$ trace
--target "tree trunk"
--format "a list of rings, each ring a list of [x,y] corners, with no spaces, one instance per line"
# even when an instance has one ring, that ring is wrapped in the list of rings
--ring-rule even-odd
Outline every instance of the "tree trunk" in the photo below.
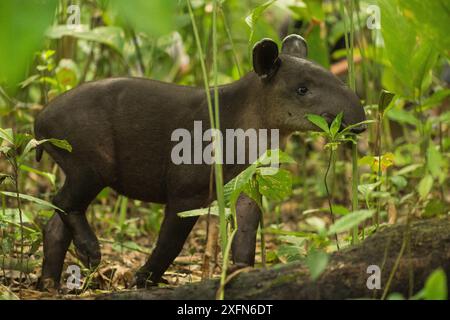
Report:
[[[254,270],[240,274],[233,278],[225,288],[225,299],[333,299],[380,298],[396,263],[398,264],[387,292],[398,292],[407,297],[423,288],[425,281],[432,271],[440,267],[447,273],[447,284],[450,288],[450,218],[446,217],[441,219],[424,220],[412,222],[409,228],[405,225],[398,225],[385,227],[359,245],[336,252],[330,255],[328,266],[316,282],[311,280],[308,269],[304,264],[299,262],[272,267],[268,270]],[[215,299],[216,291],[219,284],[217,280],[209,280],[174,288],[155,288],[148,290],[127,291],[99,296],[98,299],[179,299],[184,300],[207,299]],[[378,265],[381,270],[381,289],[368,289],[366,283],[372,273],[368,273],[367,268],[371,265]]]

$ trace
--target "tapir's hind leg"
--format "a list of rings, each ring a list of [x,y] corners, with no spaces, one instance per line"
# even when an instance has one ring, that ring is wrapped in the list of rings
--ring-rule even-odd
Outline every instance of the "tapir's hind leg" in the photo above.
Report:
[[[56,212],[48,222],[44,230],[44,257],[43,261],[42,274],[38,284],[38,289],[43,290],[49,290],[58,288],[66,253],[72,239],[72,235],[61,219],[59,215]]]
[[[161,277],[181,251],[188,236],[199,217],[180,218],[176,213],[183,211],[198,208],[194,203],[183,205],[179,204],[169,203],[166,207],[164,220],[163,221],[156,246],[150,257],[145,264],[136,274],[136,284],[138,288],[144,288],[161,281]]]
[[[42,273],[42,279],[41,284],[43,285],[46,278],[52,280],[58,287],[61,274],[64,257],[71,239],[73,240],[78,257],[84,265],[91,268],[95,267],[100,263],[101,255],[98,241],[87,221],[85,213],[87,208],[91,202],[101,190],[103,186],[89,170],[82,170],[80,166],[76,166],[76,172],[72,171],[66,174],[66,180],[63,187],[59,191],[54,198],[53,203],[65,212],[56,211],[59,213],[58,217],[54,216],[49,222],[45,229],[44,252],[45,258]]]

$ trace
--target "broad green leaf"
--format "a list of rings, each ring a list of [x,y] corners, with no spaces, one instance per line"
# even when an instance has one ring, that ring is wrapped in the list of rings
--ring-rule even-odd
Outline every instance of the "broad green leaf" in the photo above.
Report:
[[[412,113],[399,108],[391,108],[387,113],[387,115],[389,119],[400,123],[413,125],[414,126],[419,126],[421,121],[417,119]]]
[[[432,273],[427,279],[423,290],[420,292],[419,297],[426,300],[447,300],[448,297],[447,278],[445,271],[441,268],[439,268]]]
[[[336,215],[341,215],[343,216],[348,214],[349,212],[348,208],[345,207],[341,205],[335,204],[332,205],[333,214]]]
[[[450,20],[450,3],[446,0],[434,0],[430,1],[412,0],[398,0],[403,12],[410,22],[415,25],[415,30],[439,51],[443,54],[448,56],[450,45],[450,39],[448,36],[448,24]]]
[[[65,36],[68,36],[88,41],[91,41],[103,44],[113,49],[118,53],[122,55],[123,53],[125,43],[124,38],[124,33],[122,29],[114,26],[110,26],[98,27],[92,30],[90,30],[88,26],[84,25],[79,25],[74,27],[73,25],[58,25],[52,27],[48,30],[46,34],[48,38],[53,39],[60,39]]]
[[[337,220],[334,224],[329,227],[328,234],[330,235],[347,231],[358,225],[364,221],[369,218],[374,214],[374,210],[358,210],[360,211],[355,211],[348,214]]]
[[[396,81],[391,81],[390,84],[395,84],[396,88],[388,88],[400,94],[409,98],[416,98],[416,90],[424,90],[427,78],[437,59],[438,53],[433,46],[432,42],[425,38],[422,32],[418,32],[418,29],[410,17],[410,11],[403,10],[398,1],[386,0],[376,0],[381,10],[381,21],[382,33],[384,41],[384,51],[386,56],[390,62],[391,69],[395,77],[401,85],[397,85]],[[399,93],[395,90],[401,90]]]
[[[258,190],[256,181],[257,180],[253,179],[246,184],[242,190],[246,195],[255,201],[259,206],[262,210],[262,202],[261,195]]]
[[[278,169],[275,174],[264,174],[264,170],[273,170],[273,168],[260,168],[258,169],[261,174],[258,174],[256,178],[258,183],[259,192],[269,200],[279,201],[283,200],[291,194],[292,190],[292,176],[290,172],[284,169]]]
[[[417,189],[421,198],[424,199],[425,199],[430,192],[432,188],[433,184],[433,177],[429,174],[428,174],[424,176],[419,183]]]
[[[225,203],[229,204],[231,202],[238,199],[237,198],[246,184],[252,179],[254,174],[256,171],[256,165],[251,165],[243,171],[237,176],[226,184],[224,187],[224,195]]]
[[[311,278],[313,281],[317,280],[320,276],[325,270],[328,264],[329,258],[328,254],[322,251],[319,251],[315,249],[310,251],[306,259],[306,263],[309,269]]]
[[[55,146],[61,149],[65,150],[69,152],[72,152],[72,147],[69,142],[65,141],[67,140],[52,139],[54,138],[46,140]]]
[[[322,117],[318,115],[312,114],[307,114],[306,116],[308,120],[314,124],[325,132],[329,134],[330,132],[327,121]]]
[[[17,89],[17,85],[26,77],[26,71],[33,59],[34,52],[43,45],[43,41],[45,30],[52,24],[58,0],[15,0],[13,1],[0,1],[0,84],[6,84],[7,91],[12,93]]]

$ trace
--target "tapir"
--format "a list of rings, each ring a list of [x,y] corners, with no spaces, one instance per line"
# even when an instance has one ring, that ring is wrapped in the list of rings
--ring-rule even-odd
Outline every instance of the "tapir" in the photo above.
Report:
[[[183,248],[185,241],[196,222],[198,217],[181,218],[176,213],[208,206],[215,198],[210,196],[211,164],[174,164],[171,160],[171,151],[175,143],[171,138],[172,131],[182,128],[192,131],[195,121],[202,121],[204,127],[209,128],[208,100],[204,89],[167,83],[141,78],[125,77],[107,79],[85,83],[53,99],[37,117],[34,128],[36,139],[65,139],[73,146],[71,153],[48,142],[37,147],[36,158],[41,159],[44,149],[65,173],[65,182],[53,199],[54,205],[59,208],[44,228],[44,258],[39,287],[44,290],[58,287],[67,250],[72,240],[79,260],[86,266],[95,267],[100,263],[101,256],[99,243],[86,218],[85,210],[103,188],[108,187],[129,198],[149,202],[165,204],[165,211],[156,246],[148,260],[136,273],[136,285],[140,288],[163,281],[162,276]],[[293,34],[284,38],[280,51],[276,42],[270,39],[262,39],[253,47],[253,70],[235,82],[219,87],[220,128],[263,129],[278,129],[281,149],[292,132],[318,129],[304,117],[308,114],[321,115],[330,122],[342,111],[344,126],[357,124],[365,120],[365,113],[358,97],[339,79],[327,70],[307,59],[308,45],[301,36]],[[256,237],[261,213],[257,204],[242,194],[237,203],[237,231],[232,244],[232,257],[235,266],[254,266]],[[247,166],[228,164],[223,165],[224,182],[229,181]],[[351,129],[356,133],[364,131],[364,124]]]

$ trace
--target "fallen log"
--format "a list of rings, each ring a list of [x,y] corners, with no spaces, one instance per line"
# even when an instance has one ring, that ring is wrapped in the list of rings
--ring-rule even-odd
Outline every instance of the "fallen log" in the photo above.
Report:
[[[225,290],[225,299],[334,299],[381,298],[383,291],[400,293],[407,297],[423,288],[426,279],[436,268],[443,268],[447,275],[447,286],[450,287],[450,217],[444,217],[439,219],[423,220],[412,222],[408,228],[406,224],[384,227],[360,244],[331,254],[327,268],[316,281],[312,281],[308,269],[304,264],[299,262],[273,267],[267,270],[254,270],[239,274],[228,283]],[[96,299],[177,299],[184,300],[207,299],[214,299],[219,285],[218,280],[209,280],[174,288],[152,288],[148,290],[137,290],[114,293],[97,296]],[[381,288],[369,290],[366,284],[368,279],[372,275],[367,270],[370,265],[380,266],[381,272]],[[387,291],[386,286],[390,277],[392,278]]]

